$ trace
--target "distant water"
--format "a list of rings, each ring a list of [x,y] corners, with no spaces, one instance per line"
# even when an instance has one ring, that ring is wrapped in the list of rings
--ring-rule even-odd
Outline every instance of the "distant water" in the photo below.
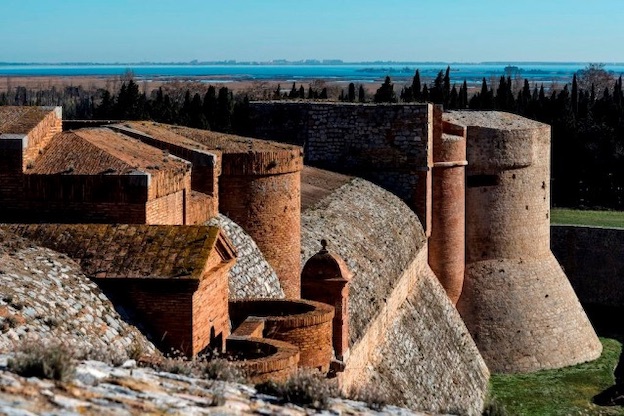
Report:
[[[378,82],[388,75],[396,81],[411,79],[418,68],[423,80],[434,78],[440,70],[445,70],[448,64],[424,64],[394,65],[360,64],[356,65],[186,65],[23,65],[0,64],[0,77],[13,76],[87,76],[105,77],[122,75],[127,71],[132,71],[137,79],[201,78],[204,82],[222,82],[248,80],[282,80],[292,82],[314,79],[321,79],[350,82]],[[487,64],[450,64],[452,82],[461,83],[464,79],[471,84],[479,83],[484,78],[489,81],[502,75],[517,76],[527,79],[531,82],[568,82],[575,72],[585,67],[585,64],[551,63],[530,64],[524,63]],[[617,75],[624,74],[624,64],[605,65],[605,69]]]

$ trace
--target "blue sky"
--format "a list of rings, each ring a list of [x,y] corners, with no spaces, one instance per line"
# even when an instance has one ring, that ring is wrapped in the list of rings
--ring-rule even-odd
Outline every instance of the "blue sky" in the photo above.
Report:
[[[492,61],[547,61],[624,62],[624,0],[517,0],[513,1],[491,0],[317,0],[313,1],[251,0],[0,0],[0,61],[21,62],[115,62],[211,60],[340,59],[347,61],[385,60],[467,62]]]

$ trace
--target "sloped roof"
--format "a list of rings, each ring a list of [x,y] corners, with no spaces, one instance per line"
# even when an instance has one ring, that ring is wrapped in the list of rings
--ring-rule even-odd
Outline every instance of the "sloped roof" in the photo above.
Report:
[[[133,122],[125,123],[133,128],[144,132],[158,139],[176,144],[183,145],[190,143],[200,143],[205,150],[215,149],[223,151],[225,153],[238,153],[250,151],[290,151],[299,148],[296,146],[286,144],[222,133],[180,126],[176,126],[150,122],[142,122],[137,121]]]
[[[30,174],[64,174],[87,175],[112,174],[130,174],[138,170],[149,173],[157,173],[162,171],[185,172],[190,169],[190,164],[155,148],[106,128],[96,128],[65,132],[57,134],[41,156],[36,159],[32,167],[25,171]]]
[[[0,106],[0,134],[26,134],[35,127],[41,120],[54,109],[47,107],[8,106]]]
[[[230,262],[236,254],[230,243],[222,234],[220,228],[212,226],[157,226],[153,225],[45,224],[16,224],[2,227],[16,234],[29,239],[40,245],[65,254],[79,263],[86,275],[93,278],[180,279],[201,279],[205,271],[221,262]]]

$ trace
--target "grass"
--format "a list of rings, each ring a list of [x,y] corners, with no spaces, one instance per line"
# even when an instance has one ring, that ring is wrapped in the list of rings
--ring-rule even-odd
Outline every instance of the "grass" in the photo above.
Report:
[[[603,352],[600,358],[595,361],[561,369],[553,370],[547,370],[529,374],[509,375],[496,374],[491,376],[491,388],[490,395],[497,403],[502,404],[510,415],[624,415],[624,407],[600,407],[592,403],[593,397],[614,384],[614,369],[619,360],[622,345],[618,340],[607,338],[600,338],[603,345]]]
[[[617,227],[624,228],[624,212],[620,211],[604,211],[582,210],[559,208],[553,208],[551,211],[551,224],[589,225],[590,226]]]

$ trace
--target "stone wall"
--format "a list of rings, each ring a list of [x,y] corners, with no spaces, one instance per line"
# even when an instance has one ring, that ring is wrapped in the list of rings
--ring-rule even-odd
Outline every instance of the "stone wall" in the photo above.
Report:
[[[219,226],[235,248],[237,252],[236,262],[230,271],[229,280],[229,299],[234,300],[248,298],[283,298],[284,294],[277,276],[262,254],[253,240],[240,226],[222,214],[208,221],[206,225],[214,225]]]
[[[551,245],[553,253],[565,271],[580,301],[585,305],[591,305],[613,307],[621,307],[624,303],[624,229],[563,225],[552,225],[551,230]]]
[[[342,257],[353,274],[349,299],[350,351],[345,356],[346,369],[340,378],[345,391],[370,387],[389,395],[391,402],[433,413],[480,414],[488,386],[489,372],[465,326],[427,263],[427,247],[425,233],[416,216],[399,198],[363,179],[351,179],[302,213],[302,258],[307,259],[320,249],[319,239],[326,238],[329,242],[329,249]]]
[[[351,174],[367,179],[389,190],[412,206],[426,226],[427,185],[430,180],[432,127],[430,122],[432,115],[432,104],[410,104],[380,105],[364,104],[275,101],[273,102],[250,102],[252,136],[285,142],[303,146],[306,164],[339,172]]]

